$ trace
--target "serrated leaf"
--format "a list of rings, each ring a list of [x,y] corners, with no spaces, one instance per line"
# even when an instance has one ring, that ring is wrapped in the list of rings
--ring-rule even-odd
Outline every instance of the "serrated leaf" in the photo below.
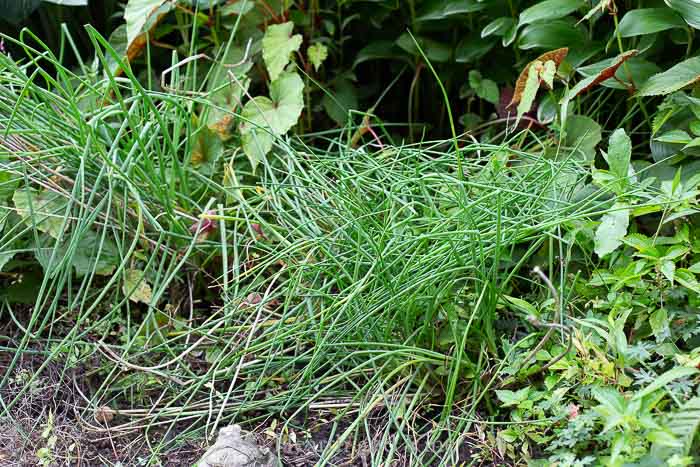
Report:
[[[668,316],[667,311],[663,308],[655,311],[649,318],[649,323],[656,338],[658,343],[662,341],[669,336]]]
[[[700,372],[697,368],[691,367],[682,367],[678,366],[664,373],[656,378],[642,390],[638,392],[633,396],[633,400],[638,400],[662,388],[676,379],[683,378],[697,374]]]
[[[674,453],[684,456],[690,454],[696,434],[700,428],[700,397],[694,397],[682,405],[678,410],[673,413],[669,414],[667,425],[668,430],[681,442],[681,448],[671,449],[664,445],[660,445],[655,443],[652,447],[651,452],[657,459],[670,459]]]
[[[607,160],[611,173],[618,178],[626,180],[629,174],[632,146],[631,140],[624,130],[620,128],[614,131],[610,137],[609,142],[609,146],[607,156]]]
[[[668,70],[650,77],[637,94],[643,96],[651,96],[666,95],[672,93],[697,82],[700,78],[700,57],[694,57],[677,64]]]
[[[672,10],[665,8],[645,8],[628,11],[619,23],[619,32],[622,37],[632,37],[641,35],[652,34],[674,28],[685,28],[686,26],[681,16]]]
[[[669,282],[674,283],[676,266],[673,260],[666,260],[661,262],[659,269]]]
[[[550,20],[562,18],[577,10],[585,5],[585,1],[579,0],[547,0],[538,2],[522,11],[519,16],[519,25],[525,25],[539,21]]]
[[[493,81],[482,77],[480,72],[476,70],[470,70],[468,77],[469,85],[475,92],[477,96],[495,105],[498,104],[500,95],[498,85]]]
[[[307,48],[307,55],[308,59],[313,66],[316,71],[319,69],[328,56],[328,48],[324,45],[320,43],[316,43]]]
[[[697,280],[695,276],[690,270],[682,268],[678,268],[675,272],[675,280],[685,287],[696,293],[700,294],[700,284]]]
[[[274,136],[281,136],[287,133],[296,123],[304,107],[304,101],[303,94],[304,84],[298,73],[282,72],[277,79],[270,84],[270,98],[263,96],[256,97],[247,102],[241,113],[243,120],[238,129],[243,137],[243,148],[254,166],[271,150]]]
[[[145,278],[144,272],[142,270],[134,269],[125,269],[124,274],[122,288],[123,293],[132,301],[137,303],[139,302],[149,305],[152,300],[152,290]]]
[[[629,209],[622,208],[622,205],[616,204],[613,207],[611,212],[605,214],[602,219],[601,223],[598,227],[595,234],[595,251],[598,256],[602,258],[616,250],[622,243],[622,239],[626,236],[629,223]]]
[[[30,188],[24,188],[15,191],[12,199],[17,213],[28,227],[35,226],[38,230],[46,233],[56,239],[60,237],[64,220],[64,216],[66,205],[66,201],[58,193],[43,191],[40,192]]]
[[[280,75],[289,62],[291,54],[299,50],[303,39],[300,34],[291,35],[294,27],[294,22],[286,22],[286,23],[271,25],[266,29],[265,34],[262,40],[262,48],[263,58],[270,76],[270,81],[275,81]]]

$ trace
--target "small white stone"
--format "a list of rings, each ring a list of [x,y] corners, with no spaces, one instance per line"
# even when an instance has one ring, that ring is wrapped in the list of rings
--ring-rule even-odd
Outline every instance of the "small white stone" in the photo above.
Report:
[[[276,457],[266,448],[261,449],[257,445],[249,436],[242,436],[242,431],[240,425],[233,425],[221,428],[216,441],[206,452],[198,463],[198,467],[274,467],[278,465]]]

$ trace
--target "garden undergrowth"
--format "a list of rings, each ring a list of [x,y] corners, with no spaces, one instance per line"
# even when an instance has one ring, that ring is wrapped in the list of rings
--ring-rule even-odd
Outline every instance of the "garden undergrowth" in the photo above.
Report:
[[[194,62],[175,61],[167,89],[148,88],[122,63],[123,77],[85,65],[86,74],[74,73],[48,50],[28,46],[24,64],[0,55],[0,262],[3,370],[0,396],[2,423],[39,418],[46,434],[25,442],[43,464],[84,462],[164,464],[176,448],[212,441],[218,427],[237,422],[261,433],[284,461],[301,465],[353,462],[371,465],[456,465],[460,463],[517,463],[519,458],[570,465],[673,459],[674,465],[688,465],[700,411],[697,395],[697,242],[692,231],[697,179],[679,170],[664,180],[665,164],[632,164],[632,142],[622,129],[609,136],[604,162],[580,156],[601,142],[583,116],[571,116],[568,133],[505,132],[501,144],[468,139],[390,145],[390,132],[381,132],[368,144],[353,144],[353,136],[367,125],[349,125],[342,131],[295,138],[268,133],[252,120],[251,143],[272,141],[274,150],[258,161],[222,143],[197,112],[211,104],[202,84],[187,92],[177,85],[192,80]],[[36,396],[50,381],[68,387],[69,403],[36,403]],[[101,61],[120,60],[103,38],[87,28]],[[67,437],[54,427],[68,419],[81,428]],[[98,439],[110,447],[83,451],[70,447]],[[645,215],[654,222],[634,224]]]

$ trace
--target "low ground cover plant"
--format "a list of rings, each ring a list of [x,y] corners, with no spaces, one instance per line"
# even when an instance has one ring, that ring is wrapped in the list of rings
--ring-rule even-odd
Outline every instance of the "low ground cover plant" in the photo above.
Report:
[[[8,435],[0,442],[0,461],[15,465],[192,465],[222,425],[241,422],[288,465],[695,465],[700,421],[699,243],[697,225],[700,60],[694,38],[700,11],[692,2],[635,3],[548,0],[541,2],[323,2],[130,0],[106,5],[103,19],[96,10],[29,2],[13,9],[0,56],[0,425]],[[54,11],[70,19],[70,11],[91,24],[20,29]]]

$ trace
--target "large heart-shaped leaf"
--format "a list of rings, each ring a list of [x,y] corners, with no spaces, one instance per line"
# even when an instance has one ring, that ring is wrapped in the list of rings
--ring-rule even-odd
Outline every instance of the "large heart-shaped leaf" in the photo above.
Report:
[[[584,0],[546,0],[537,3],[521,12],[519,18],[519,25],[525,25],[540,21],[558,19],[562,18],[579,9],[586,3]]]
[[[287,133],[296,123],[304,107],[304,101],[303,94],[304,84],[298,73],[282,72],[277,79],[270,84],[270,98],[263,96],[256,97],[247,102],[242,111],[241,116],[244,121],[240,124],[239,129],[242,136],[243,147],[254,168],[271,149],[274,136],[281,136]]]
[[[271,25],[266,29],[265,34],[262,40],[262,50],[263,56],[271,81],[275,81],[280,75],[289,62],[291,54],[299,50],[302,42],[302,36],[299,34],[292,35],[292,31],[294,27],[294,22],[288,22],[280,24]]]
[[[646,96],[653,96],[670,94],[692,84],[697,83],[700,79],[700,57],[693,57],[675,65],[667,71],[657,74],[649,78],[639,91],[639,95]]]
[[[156,24],[160,16],[170,11],[173,7],[173,2],[166,0],[129,0],[124,11],[124,17],[126,24],[127,42],[127,46],[132,44],[140,35],[149,30]]]
[[[697,0],[665,0],[665,3],[671,8],[681,14],[681,15],[689,25],[696,29],[700,29],[700,2]]]
[[[619,23],[619,32],[622,37],[629,37],[650,34],[674,28],[685,28],[686,26],[681,16],[672,10],[665,8],[645,8],[632,10],[627,12]]]

